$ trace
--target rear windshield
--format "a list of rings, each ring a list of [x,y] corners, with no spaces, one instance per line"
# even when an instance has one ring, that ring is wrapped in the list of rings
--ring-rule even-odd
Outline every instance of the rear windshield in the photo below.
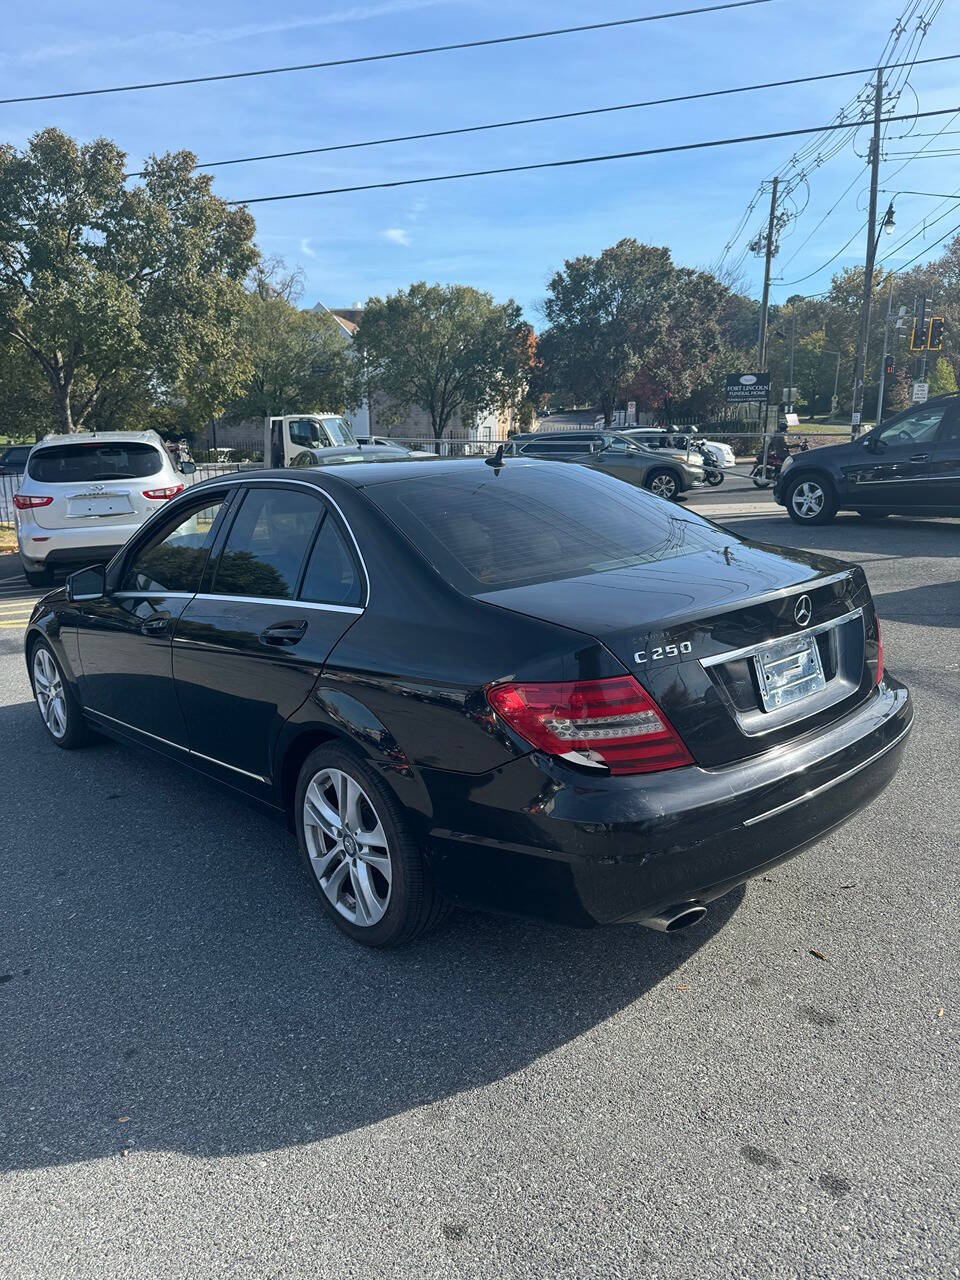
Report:
[[[440,475],[371,485],[365,490],[433,566],[459,590],[473,594],[530,583],[601,573],[635,564],[667,560],[716,546],[721,535],[683,510],[616,479],[570,464],[534,466],[508,462],[498,471],[465,463],[462,475],[446,469]]]
[[[49,446],[36,451],[30,459],[28,473],[32,479],[45,483],[69,483],[143,478],[159,473],[163,466],[163,456],[155,446],[141,442],[90,442]]]

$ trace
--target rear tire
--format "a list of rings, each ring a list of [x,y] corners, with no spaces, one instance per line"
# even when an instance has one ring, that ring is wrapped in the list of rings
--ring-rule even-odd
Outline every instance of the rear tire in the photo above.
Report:
[[[708,485],[712,487],[719,487],[723,482],[725,477],[722,471],[708,472],[705,477]]]
[[[53,581],[53,573],[51,569],[47,568],[40,570],[28,570],[24,568],[23,572],[28,584],[34,587],[46,587],[52,585]]]
[[[327,743],[312,751],[301,768],[295,796],[295,818],[298,843],[307,874],[325,912],[349,938],[372,947],[386,948],[410,942],[435,927],[450,909],[436,890],[429,866],[399,802],[374,770],[358,753],[339,743]]]
[[[74,749],[86,744],[91,736],[83,717],[82,709],[69,684],[53,651],[45,641],[41,640],[34,646],[30,660],[30,672],[34,693],[44,726],[53,742],[62,749]]]
[[[799,476],[787,485],[783,497],[784,504],[791,519],[801,525],[822,525],[831,522],[835,516],[838,508],[837,496],[829,482],[817,476]]]
[[[645,487],[656,495],[671,501],[676,500],[681,491],[681,486],[677,478],[676,473],[668,469],[658,468],[648,473],[644,482]]]

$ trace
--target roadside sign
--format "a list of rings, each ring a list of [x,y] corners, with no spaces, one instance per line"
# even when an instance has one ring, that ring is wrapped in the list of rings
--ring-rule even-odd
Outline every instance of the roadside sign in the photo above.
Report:
[[[856,427],[861,424],[861,413],[858,411],[854,411],[852,414],[852,425]]]
[[[925,382],[914,382],[912,385],[912,399],[913,403],[923,403],[927,401],[929,390],[929,384]]]
[[[736,404],[743,404],[764,403],[769,401],[770,383],[770,374],[730,374],[726,376],[725,399],[727,403]]]
[[[798,397],[798,389],[795,387],[784,387],[782,394],[782,399],[785,404],[793,404]]]
[[[786,425],[788,427],[799,427],[799,417],[798,413],[792,412],[786,412],[784,416]]]

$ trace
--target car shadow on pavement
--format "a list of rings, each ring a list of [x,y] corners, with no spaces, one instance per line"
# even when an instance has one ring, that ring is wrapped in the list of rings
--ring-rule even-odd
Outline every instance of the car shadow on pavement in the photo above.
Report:
[[[854,514],[841,513],[834,523],[822,526],[800,527],[782,515],[759,518],[727,517],[719,523],[739,537],[766,545],[780,545],[820,552],[842,559],[854,559],[861,554],[883,558],[946,557],[952,558],[960,555],[960,524],[956,520],[914,519],[893,517],[888,520],[869,522]]]
[[[322,914],[303,875],[293,838],[282,826],[206,782],[160,759],[105,743],[67,754],[48,743],[31,702],[0,709],[0,741],[17,743],[17,786],[7,785],[0,821],[4,891],[0,913],[0,1021],[3,1025],[0,1166],[12,1170],[168,1149],[206,1156],[264,1151],[321,1140],[501,1079],[602,1023],[676,971],[727,922],[743,897],[741,889],[716,903],[702,923],[679,935],[660,935],[633,925],[586,932],[458,911],[440,931],[404,949],[379,954],[350,943]]]
[[[888,592],[874,591],[874,600],[881,623],[886,620],[912,623],[916,625],[951,628],[960,628],[960,583],[955,578],[938,583],[934,583]],[[960,547],[956,553],[960,558]]]

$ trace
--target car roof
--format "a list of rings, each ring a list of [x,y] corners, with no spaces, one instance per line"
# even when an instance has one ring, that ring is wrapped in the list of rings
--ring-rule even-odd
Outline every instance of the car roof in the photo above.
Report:
[[[449,459],[450,458],[390,462],[386,461],[374,466],[359,466],[355,463],[334,464],[316,467],[307,467],[249,470],[212,477],[188,488],[182,498],[201,490],[262,480],[308,482],[321,489],[332,479],[358,489],[396,480],[410,480],[423,476],[434,478],[447,474],[462,475],[467,469],[489,474],[490,467],[484,458]],[[523,458],[507,457],[501,466],[512,469],[522,468],[566,468],[569,464]]]
[[[163,448],[163,441],[156,431],[147,430],[139,432],[122,431],[79,433],[50,433],[37,443],[38,448],[48,446],[68,444],[109,443],[121,443],[133,440],[148,443]]]

